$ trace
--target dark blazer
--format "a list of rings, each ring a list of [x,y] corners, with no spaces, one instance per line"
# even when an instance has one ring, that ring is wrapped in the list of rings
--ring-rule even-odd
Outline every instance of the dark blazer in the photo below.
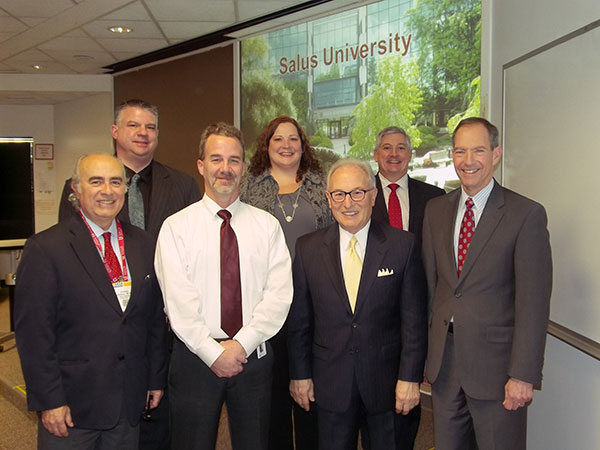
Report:
[[[332,411],[344,411],[349,407],[353,382],[355,378],[364,404],[370,414],[393,410],[395,405],[395,387],[398,379],[415,382],[422,382],[426,347],[426,300],[424,275],[413,235],[385,224],[371,221],[365,256],[354,315],[351,310],[345,287],[340,259],[339,226],[335,224],[299,238],[296,247],[296,256],[293,264],[294,296],[289,317],[288,341],[291,379],[313,379],[317,405]],[[394,272],[390,275],[381,276],[384,269]]]
[[[422,229],[425,207],[428,201],[433,198],[444,195],[445,191],[440,188],[424,182],[413,179],[408,176],[409,208],[409,222],[408,231],[415,234],[419,249],[422,241]],[[377,196],[372,215],[372,219],[382,223],[389,223],[389,218],[380,178],[377,174],[376,178]]]
[[[125,410],[130,424],[137,424],[144,408],[147,390],[163,389],[166,384],[166,330],[162,299],[153,267],[154,241],[150,235],[128,223],[123,223],[125,252],[132,280],[131,298],[125,312],[122,311],[101,258],[80,216],[73,217],[28,239],[17,273],[15,312],[16,340],[26,383],[28,408],[36,412],[69,405],[75,426],[79,428],[107,429],[116,425],[120,415],[122,402],[126,403]]]
[[[174,169],[153,160],[152,175],[152,189],[150,199],[150,217],[146,217],[146,229],[156,240],[163,222],[166,218],[200,199],[201,195],[196,179],[185,173]],[[67,179],[64,186],[59,207],[59,222],[69,218],[73,215],[77,215],[77,211],[73,208],[68,200],[69,195],[73,192],[71,188],[71,179]],[[121,222],[130,222],[126,202],[118,216]]]
[[[427,206],[424,223],[423,254],[430,296],[429,344],[426,374],[430,382],[435,383],[442,363],[449,321],[454,316],[454,350],[457,375],[466,394],[474,398],[488,400],[504,400],[504,386],[510,377],[538,385],[541,380],[552,280],[552,264],[546,213],[541,205],[501,186],[496,181],[473,236],[460,277],[458,277],[454,249],[454,227],[461,190],[457,189],[446,196],[434,199]]]

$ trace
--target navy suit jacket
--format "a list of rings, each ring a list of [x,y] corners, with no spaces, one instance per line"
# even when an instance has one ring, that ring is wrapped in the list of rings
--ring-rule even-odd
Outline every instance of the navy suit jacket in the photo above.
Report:
[[[288,342],[291,379],[313,379],[317,405],[332,411],[344,411],[349,407],[352,387],[355,379],[366,408],[370,414],[393,410],[395,405],[395,387],[398,379],[421,383],[426,353],[426,284],[414,236],[407,232],[371,221],[355,310],[351,310],[345,287],[340,258],[339,229],[338,223],[298,238],[293,266],[294,284],[294,296],[288,321]]]
[[[443,189],[421,181],[413,179],[409,177],[408,180],[409,204],[409,222],[408,231],[412,232],[416,236],[418,248],[421,248],[422,236],[422,230],[425,207],[428,201],[434,198],[446,194]],[[377,196],[372,215],[373,220],[389,224],[389,217],[381,182],[378,174],[376,177]]]
[[[150,197],[150,216],[146,218],[146,229],[156,240],[162,224],[166,218],[200,199],[201,195],[196,179],[187,174],[169,167],[153,160],[152,175],[152,189]],[[67,179],[62,194],[59,209],[59,222],[78,214],[68,200],[69,195],[73,192],[71,188],[71,179]],[[121,222],[130,222],[126,202],[118,217]]]
[[[123,223],[125,252],[132,282],[131,298],[125,311],[121,309],[101,258],[86,226],[80,216],[73,217],[28,239],[18,268],[15,308],[16,340],[26,383],[28,408],[36,412],[69,405],[76,428],[107,429],[117,425],[123,401],[130,424],[137,424],[144,408],[147,390],[163,389],[166,384],[166,330],[162,298],[153,267],[154,240],[149,234],[127,223]]]

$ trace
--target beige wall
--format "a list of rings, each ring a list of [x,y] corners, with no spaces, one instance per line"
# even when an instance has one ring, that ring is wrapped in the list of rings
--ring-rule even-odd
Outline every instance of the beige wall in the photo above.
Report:
[[[140,98],[159,106],[159,144],[156,155],[156,160],[195,176],[201,187],[201,178],[196,169],[199,141],[202,130],[211,123],[218,121],[234,122],[234,53],[232,44],[224,47],[219,47],[205,52],[116,76],[114,80],[114,93],[115,105],[130,98]]]

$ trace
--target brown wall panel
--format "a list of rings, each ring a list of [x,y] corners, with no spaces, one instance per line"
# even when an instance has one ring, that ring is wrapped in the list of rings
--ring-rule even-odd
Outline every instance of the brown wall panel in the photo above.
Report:
[[[116,76],[114,80],[114,100],[116,105],[127,99],[140,98],[157,105],[159,112],[159,144],[155,157],[161,162],[195,176],[202,188],[201,178],[197,171],[196,164],[200,136],[202,131],[208,124],[218,121],[233,123],[234,114],[233,71],[233,46],[229,45],[202,53]]]

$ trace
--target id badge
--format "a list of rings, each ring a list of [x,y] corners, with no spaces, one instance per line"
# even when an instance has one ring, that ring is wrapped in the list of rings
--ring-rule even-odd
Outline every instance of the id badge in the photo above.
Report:
[[[260,359],[266,355],[267,354],[266,343],[262,342],[264,343],[259,344],[259,345],[257,348],[257,358]]]
[[[131,281],[122,281],[124,282],[113,283],[113,287],[123,311],[127,308],[128,303],[130,299],[131,291]]]

